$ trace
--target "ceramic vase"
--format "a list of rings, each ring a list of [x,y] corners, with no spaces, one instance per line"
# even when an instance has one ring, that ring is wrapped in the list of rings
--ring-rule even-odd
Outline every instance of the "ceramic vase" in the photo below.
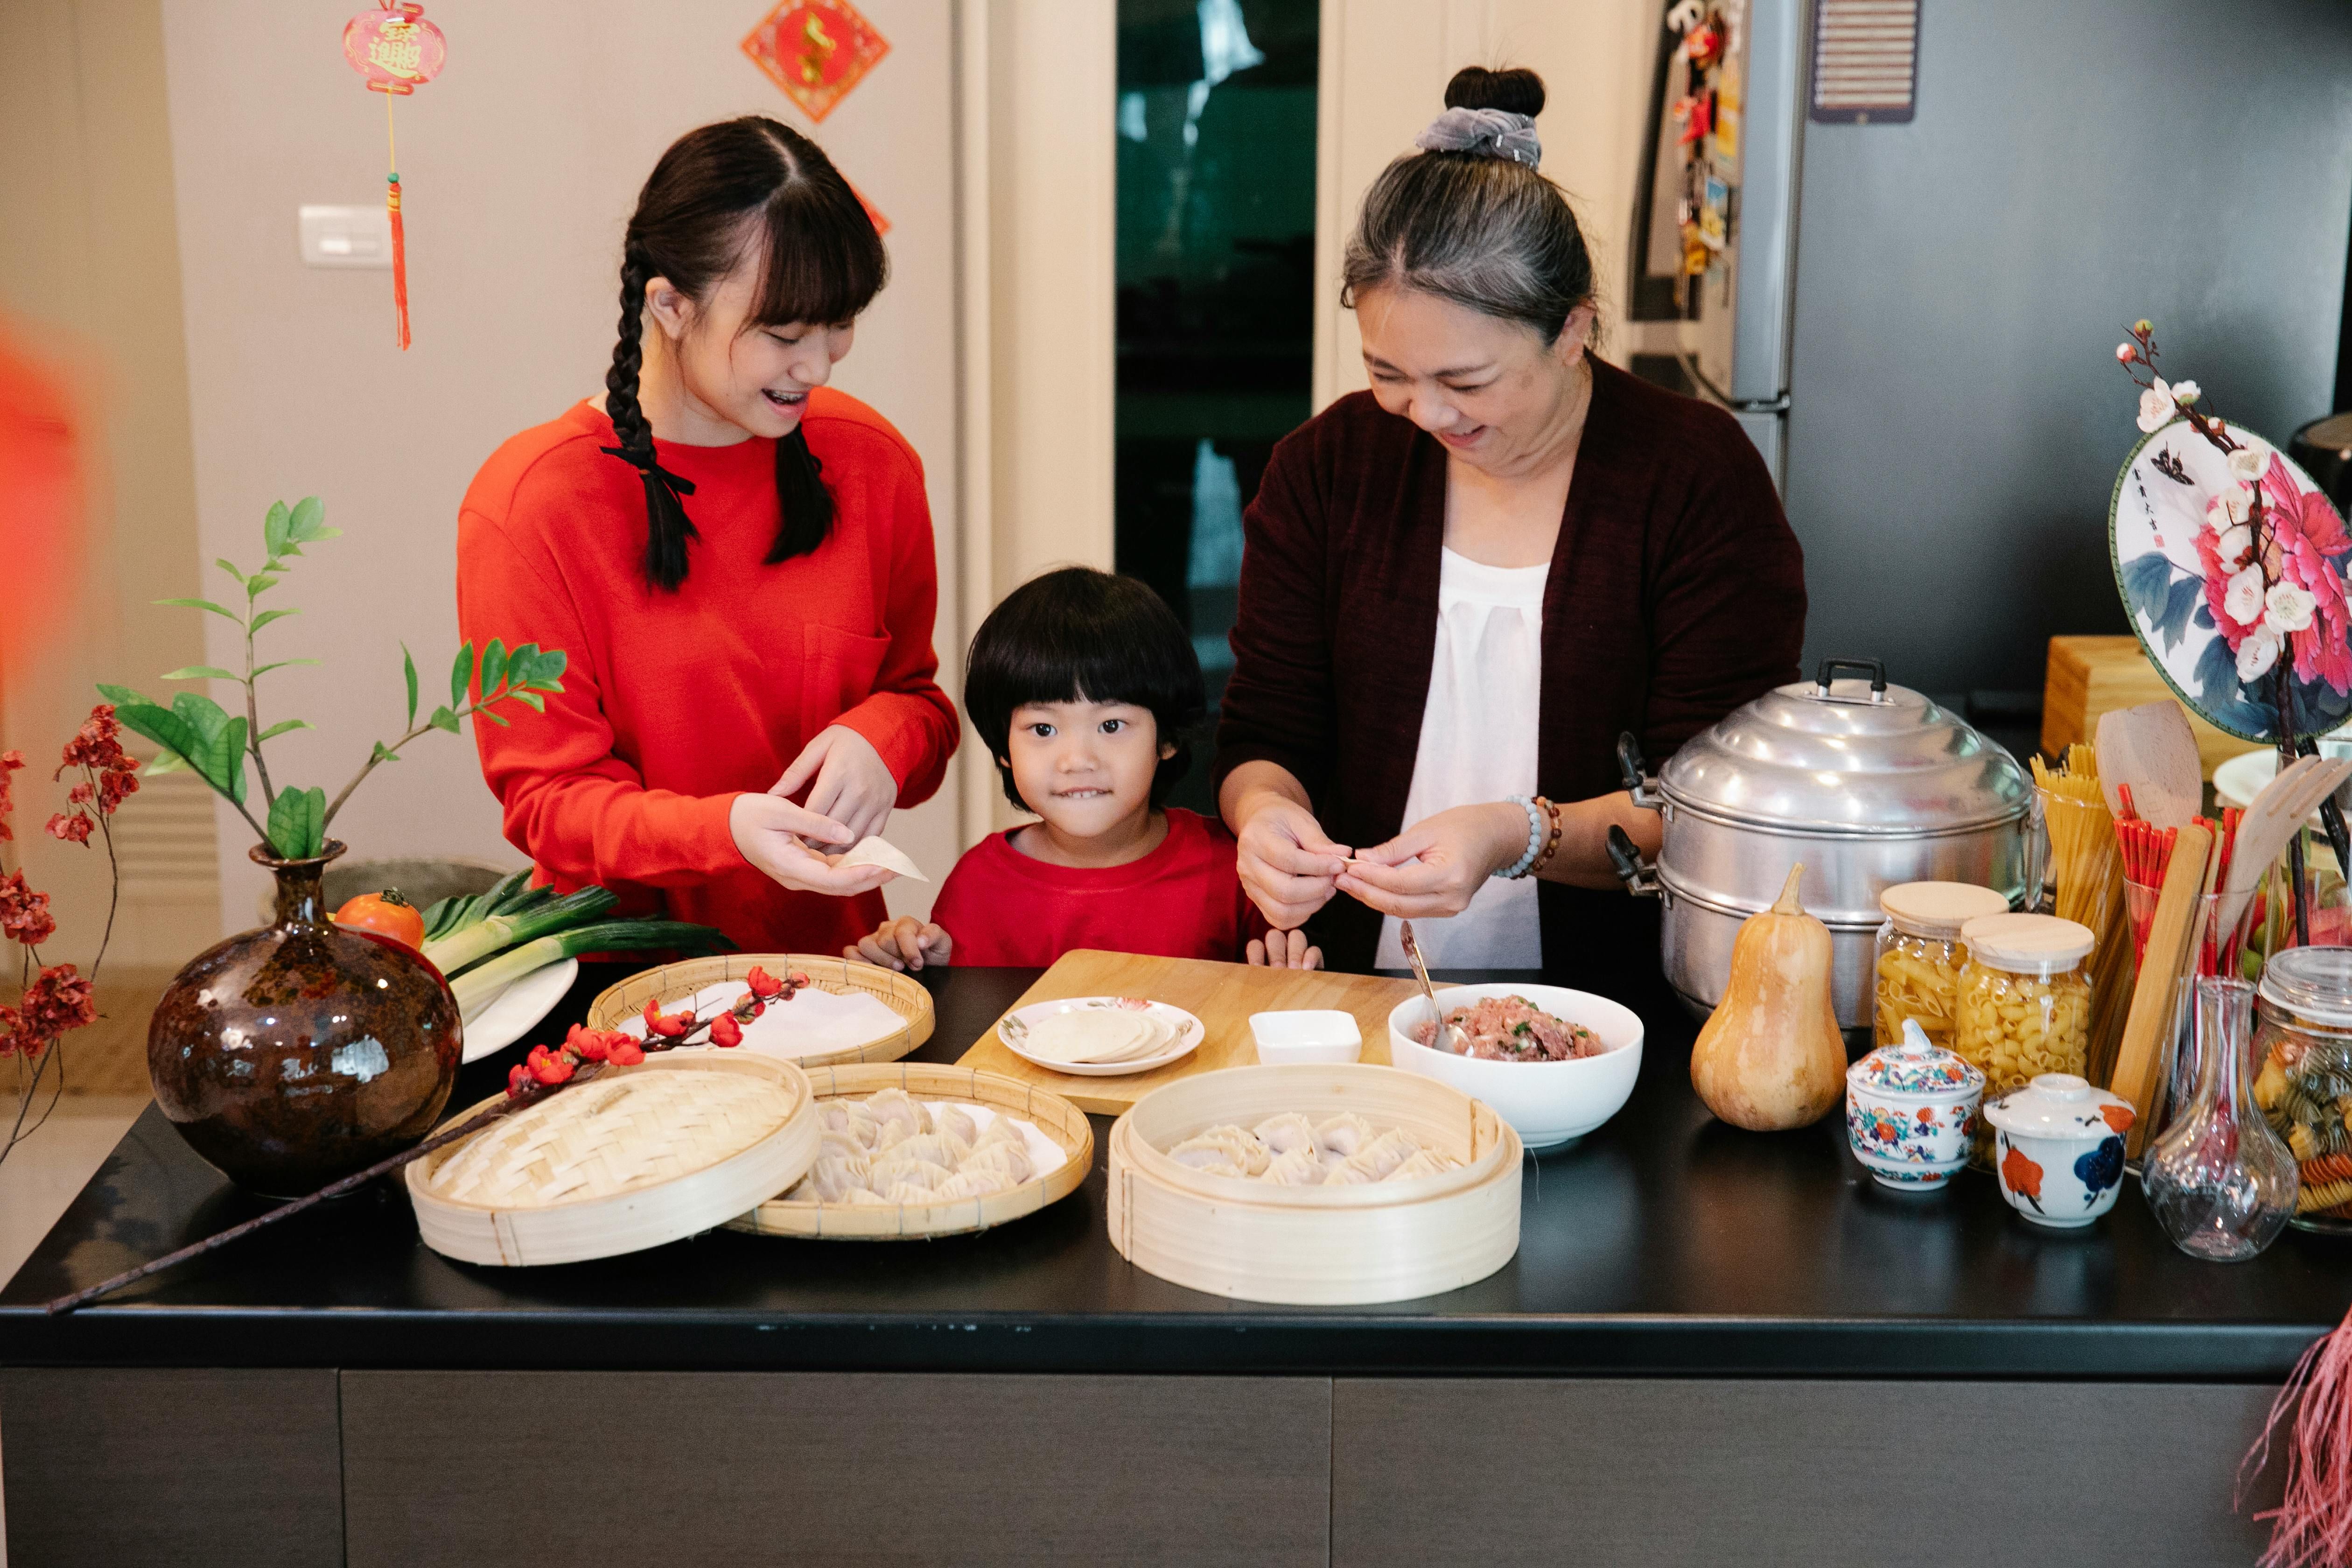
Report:
[[[229,939],[198,956],[177,974],[155,1008],[147,1049],[157,1106],[196,1152],[240,1185],[266,1197],[299,1197],[415,1143],[428,1134],[449,1098],[461,1058],[462,1035],[458,1007],[440,974],[418,954],[397,942],[333,925],[321,900],[321,870],[345,849],[331,840],[320,857],[288,862],[257,847],[251,856],[278,878],[276,917],[271,924]]]

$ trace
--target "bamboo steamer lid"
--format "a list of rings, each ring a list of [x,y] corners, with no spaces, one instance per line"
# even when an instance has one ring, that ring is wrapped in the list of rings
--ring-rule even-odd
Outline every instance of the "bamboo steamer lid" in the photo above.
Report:
[[[1899,884],[1886,889],[1879,897],[1880,909],[1898,930],[1913,936],[1947,942],[1959,939],[1963,928],[1972,920],[2006,913],[2010,907],[2007,898],[1992,889],[1950,881],[1921,881]]]
[[[437,1252],[469,1262],[499,1265],[569,1262],[641,1250],[708,1230],[746,1212],[800,1179],[814,1162],[821,1137],[811,1085],[797,1066],[772,1058],[702,1047],[667,1052],[565,1089],[406,1167],[405,1177],[423,1239]],[[460,1121],[500,1102],[499,1095],[460,1112]]]

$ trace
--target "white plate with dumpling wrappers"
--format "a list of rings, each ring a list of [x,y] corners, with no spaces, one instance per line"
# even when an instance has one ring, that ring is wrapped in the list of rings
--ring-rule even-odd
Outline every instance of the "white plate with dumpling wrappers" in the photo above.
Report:
[[[889,1240],[949,1236],[985,1229],[1043,1209],[1078,1188],[1091,1167],[1095,1145],[1087,1114],[1058,1095],[1004,1077],[960,1068],[915,1063],[843,1065],[809,1069],[823,1129],[827,1103],[846,1100],[868,1102],[881,1091],[895,1090],[930,1109],[936,1124],[941,1104],[965,1106],[981,1132],[1001,1117],[1022,1125],[1034,1156],[1030,1176],[1007,1189],[949,1202],[908,1204],[811,1201],[789,1188],[730,1222],[730,1228],[762,1235],[823,1239]],[[1050,1167],[1040,1142],[1058,1152]]]
[[[1115,1122],[1108,1139],[1108,1226],[1113,1246],[1136,1267],[1186,1288],[1240,1300],[1308,1305],[1369,1304],[1435,1295],[1482,1279],[1511,1260],[1519,1242],[1521,1142],[1494,1110],[1442,1083],[1375,1064],[1244,1066],[1179,1079],[1143,1097]],[[1290,1112],[1318,1125],[1345,1113],[1375,1129],[1398,1129],[1458,1163],[1412,1180],[1290,1185],[1193,1168],[1169,1152],[1222,1125],[1252,1129]]]
[[[1201,1046],[1206,1028],[1196,1016],[1167,1004],[1137,997],[1095,996],[1048,1001],[1016,1009],[1000,1021],[996,1032],[1013,1055],[1047,1070],[1076,1076],[1105,1077],[1147,1072],[1182,1059]]]

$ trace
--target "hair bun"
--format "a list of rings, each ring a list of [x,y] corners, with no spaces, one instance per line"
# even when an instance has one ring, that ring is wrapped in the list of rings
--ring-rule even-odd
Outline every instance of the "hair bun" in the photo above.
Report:
[[[1445,108],[1495,109],[1532,117],[1540,113],[1547,100],[1543,80],[1536,71],[1522,67],[1495,70],[1471,65],[1456,72],[1447,86],[1444,100]]]

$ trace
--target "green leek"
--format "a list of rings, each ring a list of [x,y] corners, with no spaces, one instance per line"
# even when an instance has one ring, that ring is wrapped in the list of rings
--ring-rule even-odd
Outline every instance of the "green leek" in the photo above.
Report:
[[[534,901],[512,914],[491,914],[425,942],[423,955],[453,979],[471,966],[503,950],[557,933],[566,927],[594,920],[613,908],[618,900],[605,889],[591,886],[563,897]]]
[[[471,1022],[514,983],[537,970],[585,952],[667,948],[702,954],[730,945],[716,931],[696,924],[661,921],[620,921],[583,926],[532,938],[454,977],[449,984],[466,1021]]]

